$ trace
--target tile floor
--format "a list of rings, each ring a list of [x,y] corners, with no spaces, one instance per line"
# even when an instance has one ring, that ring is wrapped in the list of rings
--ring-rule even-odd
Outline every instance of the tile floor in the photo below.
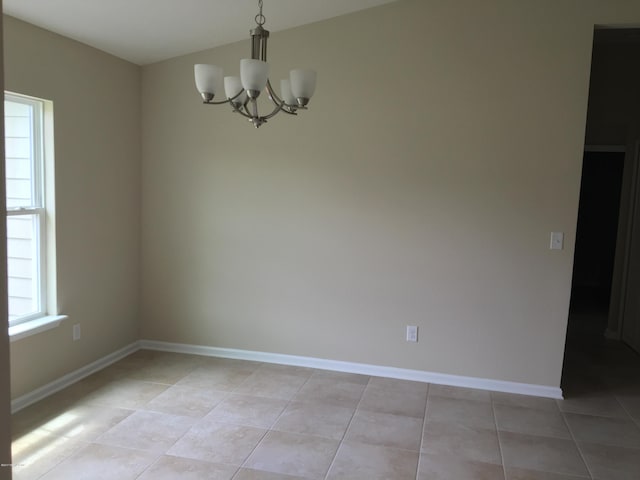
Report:
[[[142,350],[64,390],[14,415],[14,475],[15,479],[151,480],[178,479],[273,480],[277,479],[566,480],[592,479],[611,480],[640,479],[640,358],[618,344],[600,344],[592,352],[568,349],[564,386],[567,398],[563,401],[284,366]]]

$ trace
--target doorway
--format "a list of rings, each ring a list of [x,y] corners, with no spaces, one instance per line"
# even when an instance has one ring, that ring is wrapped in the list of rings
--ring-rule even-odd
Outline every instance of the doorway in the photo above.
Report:
[[[567,337],[567,342],[586,344],[600,341],[604,336],[607,325],[613,279],[625,155],[624,148],[587,148],[584,153],[580,194],[569,317]]]
[[[594,389],[610,384],[614,375],[610,373],[640,368],[640,356],[622,341],[623,327],[635,324],[629,320],[627,286],[631,269],[632,230],[640,227],[639,209],[634,214],[634,191],[637,183],[633,174],[637,169],[637,146],[640,139],[640,66],[637,61],[640,56],[640,28],[595,28],[594,32],[585,141],[586,146],[583,161],[571,296],[561,385],[565,397],[594,393]],[[636,374],[624,380],[640,388],[639,380]]]

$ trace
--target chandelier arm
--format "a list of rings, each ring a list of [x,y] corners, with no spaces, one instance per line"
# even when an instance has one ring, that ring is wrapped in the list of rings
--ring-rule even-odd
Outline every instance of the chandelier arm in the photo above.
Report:
[[[244,117],[251,120],[254,118],[252,116],[246,113],[240,109],[234,109],[233,111],[238,113]]]
[[[296,116],[298,115],[296,110],[291,108],[290,106],[285,103],[283,103],[279,111],[280,111],[287,114]]]
[[[263,117],[266,121],[267,120],[271,118],[281,111],[285,111],[286,112],[287,111],[282,109],[285,105],[283,101],[282,103],[278,104],[273,111],[269,114]]]
[[[248,100],[238,111],[244,115],[242,116],[244,116],[248,118],[252,118],[251,113],[248,108],[247,106]],[[244,110],[244,111],[242,110],[243,108]]]
[[[220,105],[231,102],[231,99],[227,99],[227,100],[217,102],[211,101],[203,101],[204,104],[211,105]]]
[[[227,103],[232,103],[232,101],[239,97],[244,91],[245,90],[241,90],[239,93],[232,97],[225,99],[227,100],[217,102],[211,101],[203,101],[204,104],[213,105],[221,105]]]
[[[297,115],[294,108],[284,102],[284,100],[279,98],[272,86],[268,78],[266,87],[269,94],[270,99],[275,106],[280,106],[281,111],[290,115]],[[270,118],[276,114],[274,113],[266,118]]]
[[[241,108],[242,110],[242,105],[239,107],[238,107],[232,102],[230,102],[230,106],[232,110],[232,112],[237,112],[242,113]]]
[[[269,94],[269,96],[272,102],[276,105],[283,102],[275,92],[275,91],[272,86],[269,79],[268,78],[266,87]]]

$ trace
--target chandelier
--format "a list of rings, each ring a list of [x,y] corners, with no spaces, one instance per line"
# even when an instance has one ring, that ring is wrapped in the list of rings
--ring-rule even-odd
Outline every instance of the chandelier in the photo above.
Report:
[[[316,81],[316,71],[309,69],[294,69],[290,71],[289,78],[281,80],[280,85],[281,98],[276,94],[269,79],[269,65],[267,61],[267,40],[269,36],[269,31],[263,28],[266,19],[262,12],[263,6],[263,0],[258,1],[259,12],[255,17],[256,26],[250,30],[251,40],[251,59],[240,59],[240,77],[232,76],[223,77],[223,69],[217,65],[195,64],[194,69],[196,87],[203,99],[203,103],[210,105],[217,105],[229,103],[233,111],[245,117],[257,128],[279,113],[283,112],[292,115],[297,115],[297,110],[306,110],[310,99],[315,91]],[[257,100],[261,92],[265,89],[274,107],[272,111],[266,115],[260,115]],[[214,102],[217,87],[222,84],[224,85],[226,100]]]

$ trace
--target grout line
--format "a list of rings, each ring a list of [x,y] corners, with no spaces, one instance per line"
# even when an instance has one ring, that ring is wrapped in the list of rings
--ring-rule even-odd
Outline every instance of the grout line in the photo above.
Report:
[[[637,420],[631,413],[618,398],[616,394],[612,394],[615,399],[631,420],[636,426],[640,428],[640,415]]]
[[[561,416],[570,435],[574,443],[589,475],[590,478],[593,479],[595,478],[593,473],[589,467],[585,457],[579,444],[576,439],[574,434],[571,429],[565,415],[565,412],[561,412]]]
[[[429,404],[429,390],[431,384],[427,383],[427,388],[426,395],[422,429],[420,443],[418,453],[418,461],[416,469],[416,480],[418,480],[420,470],[422,454],[423,444],[424,444],[425,432],[427,421],[427,412]]]
[[[135,477],[136,480],[140,478],[155,465],[157,464],[160,459],[164,454],[159,454],[157,458],[152,462],[141,472]]]
[[[151,410],[145,408],[148,404],[171,388],[178,386],[179,381],[183,379],[195,371],[201,365],[194,364],[194,366],[178,380],[171,384],[156,382],[146,382],[165,386],[169,387],[141,405],[132,409],[133,412],[115,425],[117,425],[136,413],[143,412],[148,412],[162,414],[167,414],[166,412],[162,412]],[[166,451],[158,454],[157,458],[140,473],[135,479],[138,479],[154,466],[167,451],[174,446],[191,431],[194,426],[201,421],[205,417],[201,417],[195,418],[193,424],[181,435],[180,435]],[[95,442],[103,435],[116,426],[114,425],[109,429],[92,441]],[[227,397],[229,393],[227,392],[220,392],[225,394],[223,399]],[[220,400],[207,414],[215,408],[222,400]],[[145,382],[147,380],[139,380]],[[122,407],[114,407],[118,409]]]
[[[239,467],[237,471],[232,478],[235,478],[240,470],[244,467],[249,459],[262,443],[269,433],[273,431],[273,427],[277,422],[293,401],[295,396],[309,381],[315,372],[315,369],[310,369],[310,373],[305,380],[291,396],[277,418],[273,421],[269,427],[264,429],[265,433],[260,439]],[[242,385],[261,368],[264,364],[263,362],[255,371],[236,387],[236,389]],[[267,398],[273,398],[271,397],[265,397],[254,395],[254,397]],[[233,392],[235,394],[235,388]]]
[[[360,405],[364,397],[366,391],[369,386],[371,379],[370,375],[367,383],[362,391],[362,393],[347,425],[341,439],[339,441],[338,446],[330,464],[324,477],[325,480],[327,480],[330,472],[334,464],[336,459],[339,452],[342,447],[344,439],[345,439]]]
[[[493,415],[497,441],[498,441],[498,447],[500,455],[503,471],[504,479],[506,480],[507,478],[506,464],[505,463],[500,434],[500,431],[497,424],[497,418],[493,398],[490,394],[490,401]]]

